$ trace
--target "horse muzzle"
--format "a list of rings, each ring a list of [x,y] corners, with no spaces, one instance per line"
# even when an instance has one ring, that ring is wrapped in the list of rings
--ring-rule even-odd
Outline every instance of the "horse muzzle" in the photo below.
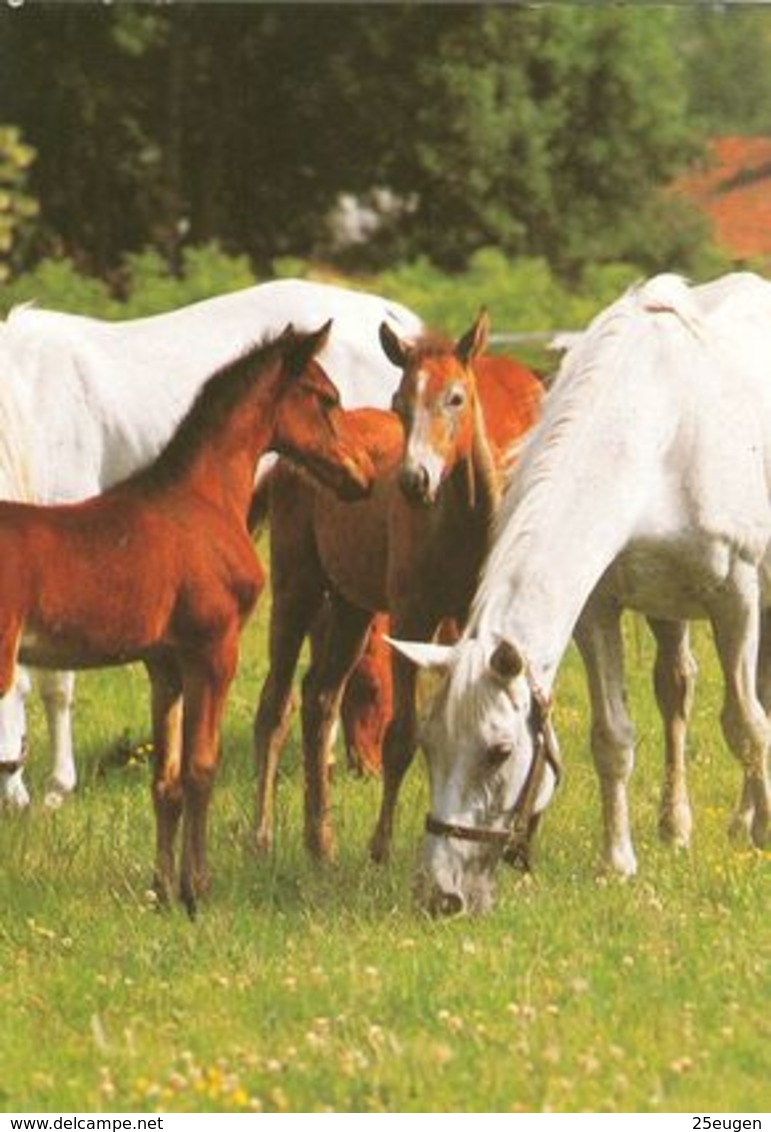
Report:
[[[27,760],[28,746],[26,735],[22,738],[20,753],[17,759],[0,759],[0,775],[9,777],[15,774],[23,768]]]
[[[424,465],[418,463],[417,465],[403,466],[399,473],[398,482],[403,495],[412,506],[429,506],[433,504],[435,495],[431,487],[430,476]]]

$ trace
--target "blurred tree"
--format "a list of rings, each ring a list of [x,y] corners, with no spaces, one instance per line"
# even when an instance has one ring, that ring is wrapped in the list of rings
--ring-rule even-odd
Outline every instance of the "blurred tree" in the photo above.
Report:
[[[335,255],[353,265],[373,267],[424,254],[445,267],[460,268],[478,247],[497,245],[505,253],[544,256],[568,273],[588,259],[634,258],[645,267],[687,248],[699,235],[660,204],[655,192],[694,150],[679,42],[681,12],[664,8],[426,4],[205,4],[84,6],[41,3],[0,11],[0,104],[39,152],[32,183],[49,233],[75,261],[113,270],[124,254],[151,243],[177,268],[185,242],[218,241],[227,252],[247,252],[262,272],[279,256]],[[341,254],[330,232],[329,213],[342,193],[384,209],[374,238]]]
[[[10,279],[13,265],[31,221],[38,213],[37,201],[27,192],[28,169],[34,159],[34,150],[24,143],[19,130],[14,127],[0,126],[0,284]]]
[[[420,204],[410,219],[410,244],[455,266],[477,246],[495,242],[508,253],[542,254],[565,269],[591,258],[612,259],[630,255],[645,263],[652,225],[657,225],[660,244],[666,242],[662,210],[656,209],[655,192],[695,151],[699,144],[687,115],[687,97],[677,50],[676,11],[547,6],[543,8],[464,8],[454,27],[448,27],[416,64],[410,92],[414,125],[397,152],[401,161],[388,182],[403,190],[417,192]]]
[[[766,6],[715,4],[706,10],[688,10],[683,13],[683,34],[681,45],[685,62],[692,110],[704,129],[715,134],[771,134],[771,20]]]

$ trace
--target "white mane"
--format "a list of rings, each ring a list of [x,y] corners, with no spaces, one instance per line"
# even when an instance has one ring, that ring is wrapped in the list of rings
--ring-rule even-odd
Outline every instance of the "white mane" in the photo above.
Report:
[[[34,445],[30,430],[29,415],[19,401],[19,375],[15,372],[12,352],[8,349],[7,324],[0,322],[0,498],[24,501],[34,501],[36,497],[35,484]]]
[[[702,346],[703,326],[699,307],[685,281],[674,275],[661,275],[629,289],[622,297],[599,314],[564,357],[553,386],[545,398],[543,416],[519,450],[496,520],[491,550],[483,570],[469,626],[492,601],[505,605],[512,597],[502,589],[502,580],[512,575],[512,561],[527,558],[529,543],[536,538],[542,548],[547,543],[550,526],[560,524],[559,501],[574,494],[576,476],[599,445],[625,442],[616,424],[628,405],[636,400],[629,391],[632,383],[643,382],[660,366],[662,357],[679,357],[678,365],[688,368],[690,349],[683,350],[683,342],[699,350]]]
[[[571,480],[584,448],[595,444],[604,404],[612,397],[616,401],[620,382],[639,378],[645,368],[644,359],[658,344],[651,334],[651,315],[672,314],[693,337],[701,335],[701,315],[682,278],[668,274],[634,286],[596,318],[567,353],[543,405],[543,416],[520,447],[496,521],[494,558],[507,557],[513,544],[529,537],[533,524],[541,528],[550,508],[544,492],[559,494],[561,482]],[[671,332],[671,324],[662,324],[662,333]],[[482,578],[481,595],[486,592],[486,577]]]

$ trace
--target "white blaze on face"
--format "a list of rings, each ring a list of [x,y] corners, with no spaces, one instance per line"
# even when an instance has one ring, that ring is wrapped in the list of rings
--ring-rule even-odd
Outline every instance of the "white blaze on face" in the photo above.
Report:
[[[425,394],[429,375],[422,371],[417,375],[415,406],[404,462],[405,468],[411,472],[422,469],[426,475],[427,495],[433,499],[440,488],[445,467],[443,456],[434,449],[433,442],[433,414],[431,408],[427,406]]]

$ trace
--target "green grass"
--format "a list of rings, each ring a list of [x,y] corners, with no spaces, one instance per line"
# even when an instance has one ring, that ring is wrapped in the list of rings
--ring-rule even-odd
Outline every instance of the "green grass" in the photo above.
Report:
[[[195,924],[178,909],[158,915],[146,894],[154,848],[146,768],[100,770],[103,755],[127,727],[138,738],[147,732],[146,686],[141,670],[91,674],[80,679],[77,727],[81,787],[69,806],[49,815],[38,804],[25,816],[0,815],[0,1106],[3,1110],[426,1111],[767,1111],[771,1106],[771,930],[768,917],[769,855],[730,848],[725,832],[740,776],[716,729],[720,692],[711,648],[699,637],[701,673],[691,744],[691,780],[697,827],[691,854],[675,856],[658,845],[655,833],[661,762],[656,718],[649,689],[651,649],[643,629],[631,626],[630,684],[640,747],[631,800],[641,875],[631,884],[598,879],[599,811],[595,781],[586,747],[586,709],[580,665],[571,653],[560,678],[558,721],[567,770],[565,785],[542,827],[533,880],[501,872],[496,910],[484,919],[431,922],[412,904],[411,881],[426,800],[422,767],[411,773],[403,798],[394,862],[384,871],[368,863],[366,849],[379,787],[337,772],[334,789],[339,855],[334,866],[316,867],[303,855],[300,817],[302,789],[296,733],[287,752],[281,784],[277,851],[271,860],[254,861],[248,849],[253,787],[250,748],[251,715],[263,674],[265,605],[246,635],[243,663],[228,709],[223,766],[212,817],[213,893]],[[31,784],[39,800],[47,771],[40,708],[33,709]]]

